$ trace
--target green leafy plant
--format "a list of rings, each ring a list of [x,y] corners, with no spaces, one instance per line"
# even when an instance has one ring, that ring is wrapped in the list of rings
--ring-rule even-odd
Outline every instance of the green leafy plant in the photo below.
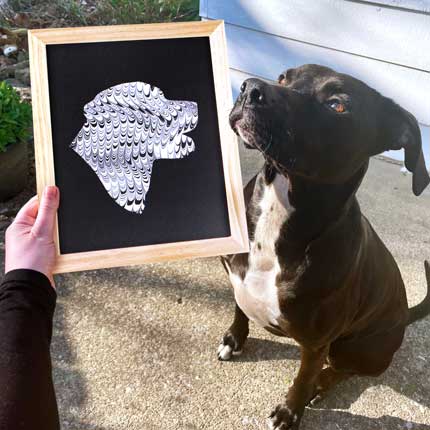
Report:
[[[4,81],[0,82],[0,151],[4,152],[7,148],[7,146],[17,142],[25,141],[30,136],[31,114],[31,107],[29,103],[21,101],[20,96],[16,90]]]
[[[198,17],[198,2],[195,0],[104,0],[99,3],[97,12],[100,20],[107,23],[127,24],[138,23],[167,22],[190,20],[196,20]]]
[[[15,17],[24,13],[28,20],[26,26],[30,28],[99,25],[124,24],[182,21],[199,20],[199,0],[87,0],[83,1],[79,0],[8,0],[3,6],[0,0],[0,25],[14,27]]]

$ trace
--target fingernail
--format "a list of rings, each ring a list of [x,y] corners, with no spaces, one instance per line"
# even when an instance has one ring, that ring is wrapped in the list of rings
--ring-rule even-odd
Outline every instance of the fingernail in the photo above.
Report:
[[[48,198],[56,198],[57,196],[58,190],[56,186],[47,186],[45,189],[45,196]]]

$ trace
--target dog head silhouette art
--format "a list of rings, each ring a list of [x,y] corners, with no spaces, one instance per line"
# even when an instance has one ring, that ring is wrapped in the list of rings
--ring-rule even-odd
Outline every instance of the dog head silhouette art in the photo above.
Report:
[[[142,82],[132,82],[116,85],[97,94],[93,100],[84,106],[84,114],[87,120],[73,141],[70,146],[94,171],[110,196],[123,208],[134,213],[141,214],[145,207],[145,197],[149,190],[152,170],[154,161],[158,159],[179,159],[187,156],[195,150],[195,142],[184,133],[194,130],[198,122],[198,110],[197,103],[189,101],[175,101],[166,99],[162,91],[158,88]]]

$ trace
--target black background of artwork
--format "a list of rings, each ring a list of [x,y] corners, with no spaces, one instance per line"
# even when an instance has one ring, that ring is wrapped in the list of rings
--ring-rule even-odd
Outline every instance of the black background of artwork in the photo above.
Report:
[[[61,201],[59,212],[59,232],[61,253],[68,253],[230,236],[230,232],[225,191],[209,41],[207,37],[193,38],[53,45],[47,46],[49,84],[56,184],[60,187]],[[168,99],[196,101],[198,105],[199,121],[196,129],[186,134],[193,138],[197,149],[187,157],[177,160],[155,160],[153,167],[150,188],[146,198],[146,206],[142,214],[131,213],[120,207],[108,194],[95,173],[69,146],[84,123],[83,106],[95,97],[97,93],[114,85],[134,81],[142,81],[160,87]]]

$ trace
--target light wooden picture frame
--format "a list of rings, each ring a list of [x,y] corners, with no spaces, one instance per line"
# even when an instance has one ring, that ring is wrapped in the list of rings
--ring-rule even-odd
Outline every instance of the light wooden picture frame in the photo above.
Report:
[[[58,257],[53,273],[59,273],[140,264],[150,262],[248,252],[248,237],[237,140],[228,123],[228,114],[232,106],[232,98],[227,59],[226,42],[223,21],[207,21],[201,22],[135,25],[53,29],[29,30],[29,43],[33,113],[37,191],[39,196],[47,185],[56,185],[56,180],[50,100],[50,85],[48,71],[47,48],[52,45],[87,44],[102,42],[117,42],[187,38],[205,38],[209,41],[219,134],[219,138],[230,234],[225,237],[217,237],[198,240],[187,240],[169,243],[161,243],[77,252],[61,252],[58,217],[55,232],[55,240]]]

